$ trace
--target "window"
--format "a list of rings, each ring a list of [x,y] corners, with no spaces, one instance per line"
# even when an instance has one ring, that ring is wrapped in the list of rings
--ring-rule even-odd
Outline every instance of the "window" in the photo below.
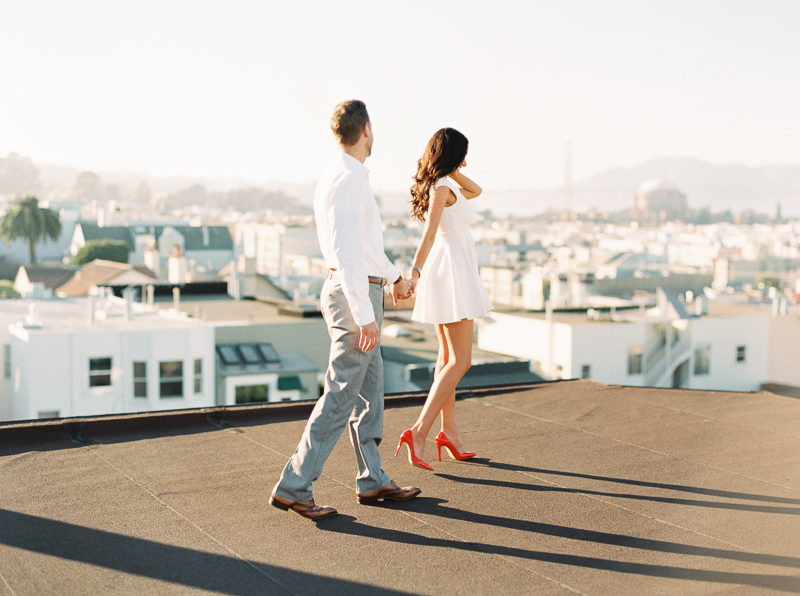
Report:
[[[167,361],[159,363],[160,375],[160,398],[179,398],[183,397],[183,361]]]
[[[745,362],[746,358],[746,346],[741,345],[743,346],[737,346],[736,362]]]
[[[202,359],[194,359],[194,393],[198,394],[202,393]]]
[[[629,346],[628,351],[628,375],[635,375],[642,374],[642,345],[635,345],[633,346]]]
[[[557,365],[556,366],[556,378],[558,379],[562,379],[564,378],[563,373],[563,369],[564,371],[563,365],[559,364]]]
[[[253,385],[251,386],[237,386],[235,392],[236,404],[241,404],[260,403],[268,401],[269,391],[268,385]]]
[[[586,365],[582,365],[582,367],[581,378],[588,379],[590,378],[591,374],[591,365],[585,364]]]
[[[38,419],[51,419],[60,417],[60,411],[56,410],[50,410],[46,411],[38,411]]]
[[[134,398],[147,398],[147,362],[133,362]]]
[[[4,347],[4,379],[11,379],[11,346],[7,344]]]
[[[108,357],[104,358],[91,358],[89,361],[89,387],[111,386],[112,382],[111,369],[112,371],[112,358]]]
[[[710,372],[710,344],[702,344],[695,349],[694,358],[694,375],[708,375]]]
[[[277,388],[281,391],[285,391],[298,390],[303,391],[302,383],[298,375],[290,375],[288,376],[282,376],[278,378]]]

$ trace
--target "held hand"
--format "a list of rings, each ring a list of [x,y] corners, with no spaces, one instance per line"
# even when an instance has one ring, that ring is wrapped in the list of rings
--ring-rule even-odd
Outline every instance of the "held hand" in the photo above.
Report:
[[[380,330],[376,322],[373,322],[364,326],[360,326],[359,348],[364,352],[372,350],[377,346],[380,334]]]
[[[392,296],[394,305],[397,306],[397,299],[404,300],[410,297],[413,287],[411,281],[405,278],[401,278],[397,283],[393,284],[390,294]]]
[[[396,283],[392,284],[390,288],[388,293],[392,298],[394,306],[397,306],[398,299],[402,300],[404,297],[402,294],[402,284],[403,278],[401,277]]]

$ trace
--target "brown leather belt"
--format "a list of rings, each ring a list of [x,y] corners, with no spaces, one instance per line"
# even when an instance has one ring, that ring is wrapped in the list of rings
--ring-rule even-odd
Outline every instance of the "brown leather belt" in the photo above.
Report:
[[[386,279],[381,277],[368,276],[368,282],[382,286],[386,285]],[[333,276],[337,274],[337,268],[330,268],[328,271],[328,277],[333,279]]]

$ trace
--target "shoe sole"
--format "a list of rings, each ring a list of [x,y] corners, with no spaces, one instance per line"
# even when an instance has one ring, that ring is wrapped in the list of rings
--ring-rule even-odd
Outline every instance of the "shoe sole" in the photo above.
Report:
[[[362,497],[357,495],[357,503],[363,505],[374,504],[382,500],[403,501],[407,501],[412,499],[418,496],[421,492],[421,491],[410,496],[404,497],[383,496],[369,497]]]
[[[338,511],[335,511],[321,515],[311,516],[306,515],[294,508],[275,499],[271,497],[269,499],[269,504],[281,510],[286,511],[293,511],[305,519],[316,520],[322,519],[338,515]]]
[[[290,507],[287,505],[281,502],[276,500],[272,497],[270,497],[269,500],[269,504],[279,509],[286,511],[288,511]]]

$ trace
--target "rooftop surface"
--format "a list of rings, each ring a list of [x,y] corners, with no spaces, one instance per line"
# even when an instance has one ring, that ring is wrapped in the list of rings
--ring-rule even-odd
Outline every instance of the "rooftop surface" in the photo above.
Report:
[[[716,300],[707,302],[707,312],[705,316],[714,317],[768,316],[772,315],[772,306],[768,304],[751,303]],[[555,310],[552,319],[557,323],[563,323],[571,325],[590,325],[599,323],[607,323],[611,320],[608,314],[597,320],[590,318],[587,314],[587,309]],[[515,315],[533,319],[546,320],[546,312],[515,308],[502,307],[495,310],[498,313]],[[639,308],[616,308],[616,315],[621,320],[629,319],[633,321],[650,321],[643,313],[652,310],[650,306],[646,311]],[[694,312],[694,305],[684,305],[690,315]],[[791,307],[790,314],[796,314],[800,311],[796,307]]]
[[[231,595],[378,594],[709,595],[800,594],[800,401],[767,393],[706,392],[608,386],[583,380],[475,389],[461,397],[457,409],[464,446],[479,453],[470,462],[437,461],[431,433],[424,455],[436,472],[410,467],[405,458],[392,457],[399,433],[413,423],[424,395],[388,396],[385,416],[384,469],[402,485],[420,485],[423,494],[412,502],[362,506],[355,503],[355,461],[346,435],[337,445],[315,487],[316,502],[337,506],[341,515],[315,523],[269,506],[266,500],[305,424],[310,406],[291,404],[0,425],[0,596],[116,594],[220,594]]]
[[[0,301],[0,325],[24,323],[32,308],[38,323],[28,328],[28,333],[56,333],[84,331],[125,330],[197,327],[198,322],[182,313],[164,309],[160,311],[148,307],[137,302],[132,302],[132,316],[129,321],[125,315],[125,300],[120,298],[95,298],[94,303],[95,318],[91,322],[89,317],[91,301],[90,297],[71,297],[56,299],[8,299]]]

